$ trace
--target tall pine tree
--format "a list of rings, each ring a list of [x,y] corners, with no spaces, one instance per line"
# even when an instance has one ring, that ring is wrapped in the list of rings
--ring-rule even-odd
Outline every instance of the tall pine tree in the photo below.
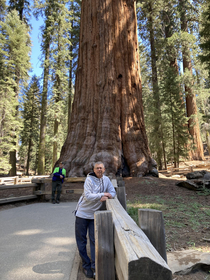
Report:
[[[41,98],[39,81],[37,77],[33,76],[31,79],[30,83],[26,89],[24,93],[22,102],[23,109],[22,113],[23,121],[23,128],[21,132],[21,138],[20,136],[21,144],[20,151],[19,155],[24,159],[25,157],[24,163],[26,160],[26,175],[29,175],[29,168],[36,172],[37,166],[37,159],[39,139],[40,116],[41,106],[40,107],[41,102]]]
[[[27,26],[20,20],[17,11],[12,11],[6,16],[5,21],[1,23],[0,38],[0,68],[1,66],[0,81],[1,117],[1,155],[9,162],[8,156],[10,152],[10,163],[12,167],[10,174],[12,175],[16,175],[16,155],[18,136],[19,135],[20,121],[18,114],[18,97],[20,92],[20,88],[28,78],[28,72],[30,68],[29,56],[30,48],[30,39]]]

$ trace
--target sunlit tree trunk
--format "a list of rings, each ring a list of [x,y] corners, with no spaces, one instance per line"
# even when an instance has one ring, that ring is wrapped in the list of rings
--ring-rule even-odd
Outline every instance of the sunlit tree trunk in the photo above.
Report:
[[[70,131],[70,121],[71,117],[72,103],[72,95],[73,83],[72,79],[73,75],[73,63],[72,58],[73,60],[73,46],[71,43],[70,48],[70,58],[69,75],[69,86],[68,103],[68,134]],[[71,31],[71,33],[71,40],[72,42],[72,38],[73,36]],[[72,30],[73,28],[73,19],[72,21]]]
[[[11,133],[15,134],[13,135],[14,143],[13,141],[14,149],[10,151],[9,163],[11,164],[11,168],[9,172],[9,175],[12,176],[16,176],[16,164],[17,140],[16,129],[13,129],[13,131]],[[16,77],[15,82],[16,84],[14,88],[15,95],[15,99],[18,100],[18,96],[19,86],[20,79],[19,77],[18,70],[16,70]],[[15,115],[16,120],[18,116],[18,106],[16,106]]]
[[[75,96],[72,108],[72,112],[70,128],[65,144],[62,148],[60,160],[65,161],[65,167],[69,176],[83,176],[92,170],[93,163],[100,160],[104,162],[108,174],[115,174],[121,166],[121,155],[125,159],[130,169],[131,176],[140,176],[148,172],[155,163],[151,158],[145,129],[142,102],[139,58],[138,49],[137,28],[136,11],[134,1],[128,0],[95,0],[91,1],[87,0],[82,0],[79,56],[78,67],[76,77]]]
[[[38,175],[46,174],[45,173],[45,146],[46,126],[46,122],[47,102],[47,95],[48,87],[49,67],[49,52],[50,42],[49,37],[47,41],[46,40],[45,52],[46,50],[45,57],[44,75],[43,84],[42,100],[41,115],[40,134],[39,150],[38,159]]]
[[[203,145],[200,134],[199,122],[198,121],[197,112],[196,97],[191,85],[187,84],[189,85],[185,85],[186,105],[187,117],[189,117],[188,126],[189,132],[192,137],[193,137],[193,141],[195,146],[195,150],[190,152],[190,155],[191,159],[198,160],[204,160]],[[183,66],[184,72],[189,71],[192,77],[192,66],[189,53],[189,47],[185,44],[183,44],[182,49],[183,62]],[[179,0],[180,7],[181,13],[181,30],[184,32],[188,32],[188,28],[186,14],[185,4],[186,4],[184,0]]]
[[[152,77],[153,94],[154,112],[154,128],[156,135],[156,144],[155,142],[157,157],[157,161],[158,167],[161,171],[162,167],[162,157],[164,154],[165,164],[166,167],[165,150],[163,140],[163,136],[161,124],[161,113],[160,102],[159,91],[158,80],[157,67],[156,63],[157,59],[155,44],[154,29],[153,12],[152,8],[152,4],[150,1],[149,6],[149,15],[148,19],[149,25],[149,37],[151,53],[151,57]]]

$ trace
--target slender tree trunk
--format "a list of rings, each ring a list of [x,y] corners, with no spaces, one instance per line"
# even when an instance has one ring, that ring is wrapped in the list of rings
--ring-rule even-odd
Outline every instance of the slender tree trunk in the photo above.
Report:
[[[190,152],[190,157],[195,160],[204,160],[203,145],[200,134],[199,122],[198,121],[197,112],[196,97],[193,91],[192,86],[188,85],[185,85],[186,106],[187,116],[188,118],[189,116],[188,126],[189,132],[192,137],[193,137],[193,141],[195,146],[195,150]],[[192,77],[192,66],[189,53],[189,47],[183,45],[182,50],[183,62],[183,66],[184,72],[189,71]],[[181,13],[181,30],[184,32],[188,32],[188,27],[187,23],[186,14],[185,1],[183,0],[179,0],[180,7]]]
[[[166,40],[170,38],[173,34],[173,7],[171,3],[169,1],[168,3],[168,7],[167,11],[164,11],[163,21],[165,26],[165,36]],[[168,44],[166,50],[169,63],[169,64],[172,69],[174,73],[174,76],[179,76],[179,71],[177,59],[175,55],[176,52],[171,49],[173,47],[169,45]],[[174,163],[174,167],[179,167],[179,141],[178,141],[176,146],[176,143],[175,138],[179,138],[179,136],[177,135],[175,135],[174,120],[173,115],[172,117],[172,123],[173,129],[172,127],[173,135],[173,145]],[[185,106],[181,90],[179,93],[180,99],[182,103],[182,110]],[[173,112],[172,108],[171,107],[171,112]]]
[[[28,149],[27,158],[26,171],[26,175],[29,175],[29,170],[30,162],[30,158],[32,143],[32,139],[30,136],[29,140]]]
[[[158,167],[161,171],[162,167],[162,159],[163,151],[165,150],[164,147],[161,123],[161,112],[160,105],[159,90],[158,81],[157,68],[156,61],[157,61],[155,45],[154,30],[154,24],[152,14],[152,5],[153,4],[149,3],[149,9],[150,15],[148,19],[149,19],[149,24],[150,28],[149,32],[150,36],[151,59],[152,73],[153,96],[154,107],[155,109],[154,115],[155,117],[154,124],[156,136],[157,136],[156,141],[157,161]],[[165,160],[165,164],[166,166],[166,162]]]
[[[24,8],[25,0],[19,0],[19,15],[21,22],[23,19],[23,14]]]
[[[45,144],[46,126],[46,122],[47,102],[48,83],[49,71],[49,57],[50,39],[48,38],[46,39],[45,56],[44,75],[43,83],[42,102],[41,116],[40,133],[39,151],[38,158],[38,175],[46,174],[45,173]]]
[[[83,176],[92,170],[93,163],[100,160],[105,163],[107,174],[115,174],[121,166],[121,156],[123,155],[129,167],[132,176],[141,176],[150,170],[155,163],[150,154],[144,123],[141,88],[140,71],[138,47],[136,12],[134,2],[130,0],[96,0],[92,1],[84,0],[82,2],[79,56],[78,67],[76,77],[75,96],[72,108],[72,112],[69,132],[65,143],[62,149],[60,160],[65,161],[65,167],[69,176]]]
[[[59,124],[56,113],[55,111],[54,129],[54,133],[53,148],[53,156],[52,171],[53,173],[53,169],[55,162],[56,164],[57,158],[57,146],[58,130]],[[56,77],[55,87],[56,91],[55,102],[57,103],[60,101],[61,97],[61,86],[60,73],[58,74],[57,72]],[[62,71],[61,66],[61,56],[60,40],[60,36],[58,33],[58,56],[57,67],[58,67],[57,71],[61,72]]]
[[[73,73],[73,64],[72,60],[73,46],[71,43],[70,48],[70,59],[69,76],[69,87],[68,104],[68,134],[70,131],[70,121],[71,117],[72,103],[72,91],[73,87],[72,83],[73,83],[72,79]],[[72,31],[71,34],[71,42],[72,40]],[[73,28],[73,20],[72,22],[72,30]]]
[[[9,172],[9,175],[12,176],[16,176],[16,156],[17,142],[17,138],[16,134],[17,132],[15,128],[14,128],[13,132],[14,136],[13,137],[14,141],[13,142],[14,148],[10,153],[9,163],[11,164],[11,168]],[[15,95],[16,100],[18,100],[18,96],[19,84],[20,80],[18,72],[16,68],[16,75],[15,82],[16,84],[14,89]],[[15,113],[15,117],[17,120],[18,112],[18,106],[16,106]]]
[[[32,106],[31,114],[30,125],[30,131],[29,142],[28,146],[27,161],[26,171],[26,175],[29,175],[30,160],[31,154],[32,140],[33,128],[34,116],[33,118],[34,114],[34,102],[35,94],[33,91]]]
[[[209,131],[206,131],[206,138],[207,148],[210,156],[210,135]]]
[[[57,119],[55,119],[54,122],[54,134],[53,149],[53,160],[52,169],[53,169],[55,162],[56,164],[57,158],[57,151],[58,153],[57,148],[57,141],[58,127],[59,125]]]

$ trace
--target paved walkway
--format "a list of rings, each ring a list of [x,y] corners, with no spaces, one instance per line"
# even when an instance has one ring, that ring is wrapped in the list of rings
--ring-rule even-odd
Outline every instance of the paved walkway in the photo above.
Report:
[[[38,203],[6,210],[0,211],[0,280],[61,280],[69,280],[71,269],[73,262],[76,247],[74,233],[74,215],[72,212],[76,206],[76,202],[67,202],[53,205],[49,203]]]

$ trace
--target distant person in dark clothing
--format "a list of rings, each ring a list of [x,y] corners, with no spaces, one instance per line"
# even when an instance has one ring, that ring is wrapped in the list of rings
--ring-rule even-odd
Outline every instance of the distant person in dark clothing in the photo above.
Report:
[[[61,161],[59,164],[59,167],[57,167],[54,169],[52,181],[52,202],[53,204],[58,203],[58,205],[60,201],[60,197],[62,186],[63,181],[64,183],[64,179],[66,176],[66,171],[63,167],[63,163]],[[57,187],[57,196],[55,201],[55,193]]]

